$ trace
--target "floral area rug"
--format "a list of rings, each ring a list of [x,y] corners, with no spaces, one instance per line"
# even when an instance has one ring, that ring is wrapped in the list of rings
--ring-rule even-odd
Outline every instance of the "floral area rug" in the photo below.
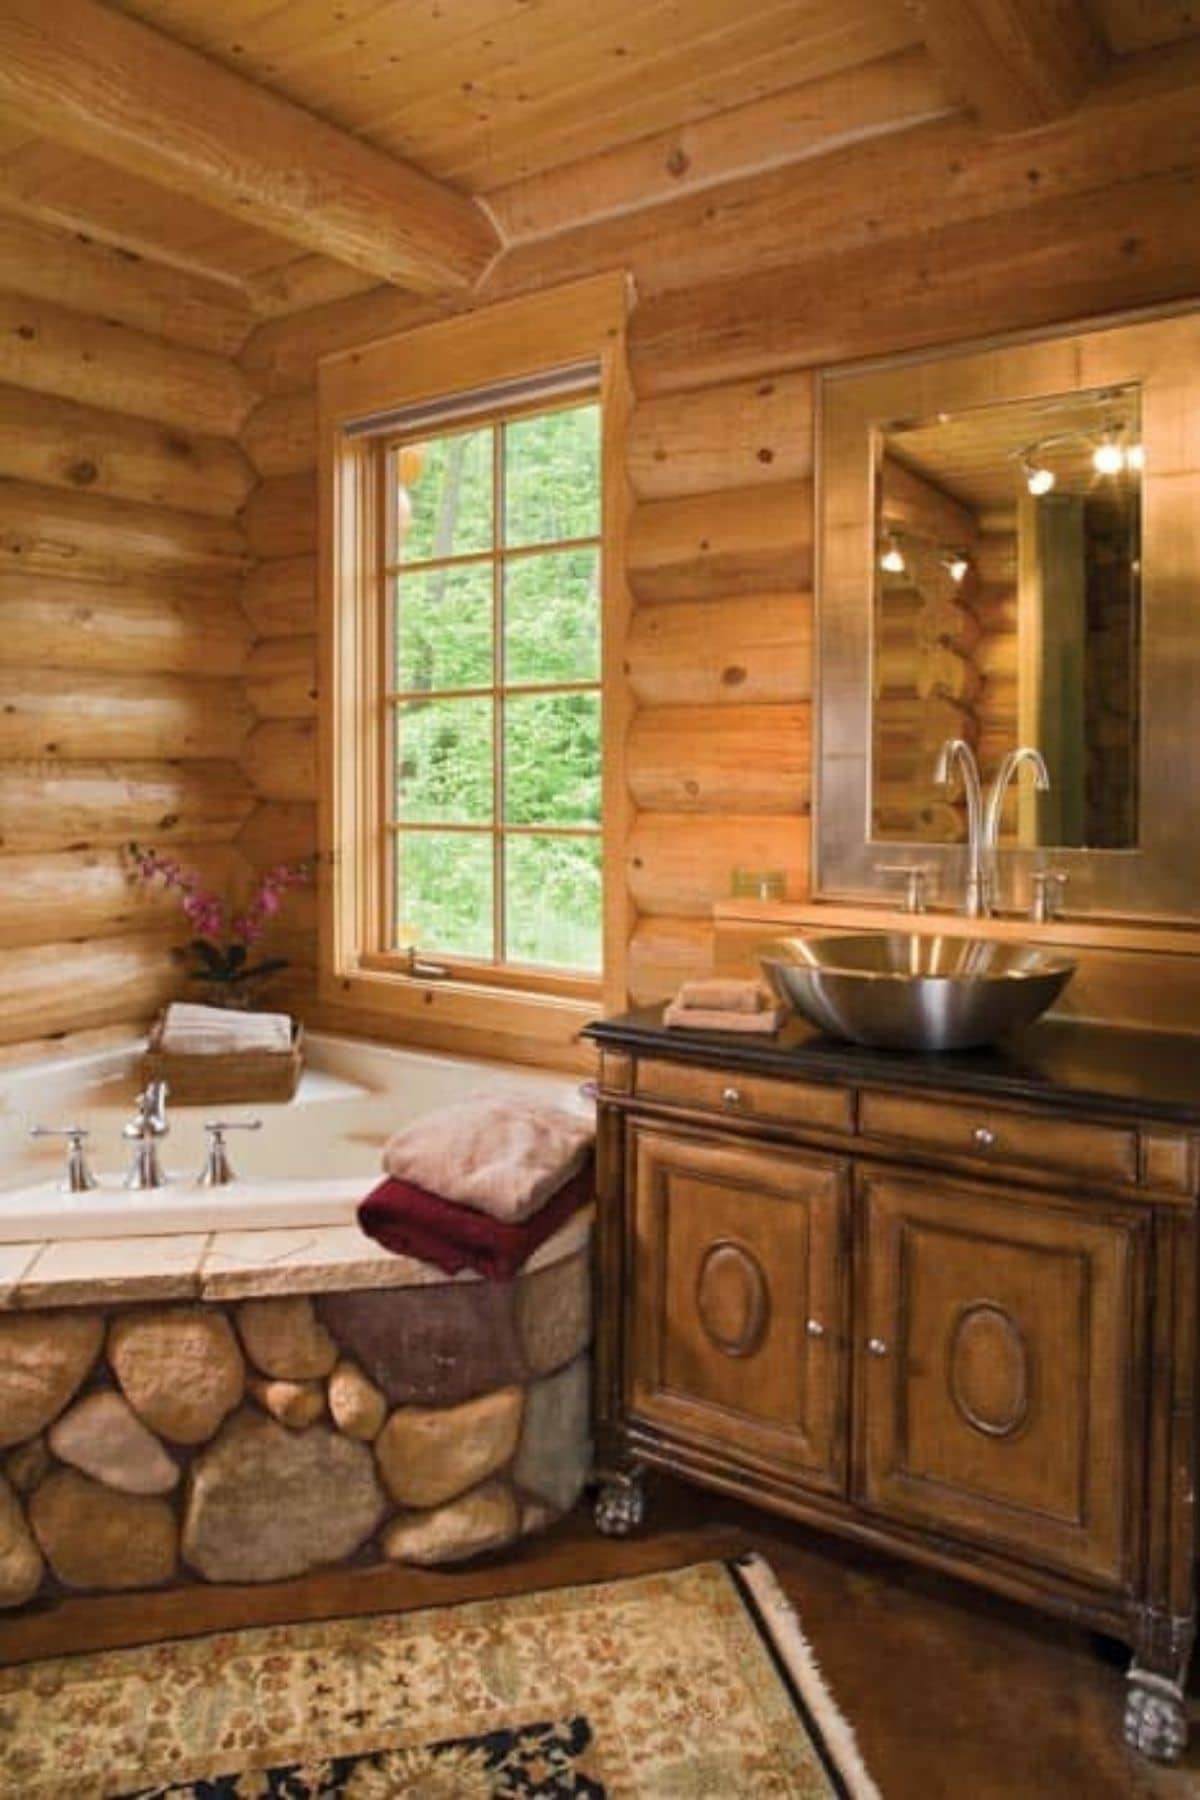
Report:
[[[694,1800],[879,1800],[847,1727],[826,1689],[788,1603],[763,1560],[751,1557],[631,1578],[399,1614],[269,1627],[0,1669],[0,1793],[28,1800],[167,1800],[391,1800]]]

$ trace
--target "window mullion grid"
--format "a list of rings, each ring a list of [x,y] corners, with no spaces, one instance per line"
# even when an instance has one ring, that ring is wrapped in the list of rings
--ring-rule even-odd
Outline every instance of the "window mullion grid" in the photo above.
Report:
[[[493,636],[493,682],[495,693],[492,718],[493,732],[493,958],[498,963],[504,963],[507,952],[507,898],[505,890],[504,801],[505,784],[504,753],[505,692],[504,628],[505,466],[507,450],[507,426],[503,420],[496,420],[493,432],[493,597],[492,614]]]

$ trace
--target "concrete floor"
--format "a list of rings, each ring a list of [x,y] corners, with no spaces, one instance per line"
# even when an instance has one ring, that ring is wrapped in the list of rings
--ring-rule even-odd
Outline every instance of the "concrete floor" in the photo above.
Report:
[[[624,1542],[597,1538],[585,1509],[514,1552],[456,1570],[366,1569],[316,1576],[267,1588],[203,1588],[130,1597],[73,1599],[0,1623],[0,1662],[285,1619],[404,1609],[632,1573],[752,1548],[766,1555],[795,1606],[835,1696],[857,1733],[869,1768],[890,1800],[1200,1800],[1200,1704],[1194,1704],[1193,1745],[1183,1766],[1159,1770],[1126,1752],[1120,1734],[1126,1654],[1118,1646],[1000,1599],[664,1478],[653,1485],[650,1521],[638,1538]]]

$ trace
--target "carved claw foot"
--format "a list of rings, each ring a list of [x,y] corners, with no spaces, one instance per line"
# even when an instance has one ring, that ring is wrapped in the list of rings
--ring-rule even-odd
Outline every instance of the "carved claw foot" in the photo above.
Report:
[[[1156,1761],[1171,1763],[1178,1761],[1187,1745],[1188,1725],[1186,1706],[1181,1688],[1169,1679],[1141,1669],[1135,1665],[1130,1670],[1124,1725],[1125,1742],[1141,1754]]]
[[[636,1469],[628,1473],[603,1477],[593,1505],[593,1517],[596,1528],[603,1535],[615,1537],[628,1537],[643,1524],[646,1512],[646,1497],[643,1471]]]

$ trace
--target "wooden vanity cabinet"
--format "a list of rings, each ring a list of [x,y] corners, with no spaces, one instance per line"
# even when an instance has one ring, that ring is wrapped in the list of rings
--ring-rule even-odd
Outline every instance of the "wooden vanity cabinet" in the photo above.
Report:
[[[726,1450],[752,1468],[837,1493],[846,1491],[847,1449],[849,1167],[844,1159],[728,1143],[638,1125],[631,1134],[634,1254],[630,1299],[627,1411],[629,1416],[718,1455]]]
[[[641,1516],[640,1466],[653,1465],[940,1567],[1123,1637],[1136,1651],[1126,1735],[1138,1748],[1163,1758],[1179,1754],[1186,1730],[1181,1691],[1195,1628],[1196,1139],[1150,1120],[1057,1118],[1052,1109],[841,1085],[748,1081],[745,1069],[670,1067],[659,1044],[651,1060],[605,1051],[601,1093],[597,1436],[606,1480],[596,1506],[601,1529],[625,1530]]]

